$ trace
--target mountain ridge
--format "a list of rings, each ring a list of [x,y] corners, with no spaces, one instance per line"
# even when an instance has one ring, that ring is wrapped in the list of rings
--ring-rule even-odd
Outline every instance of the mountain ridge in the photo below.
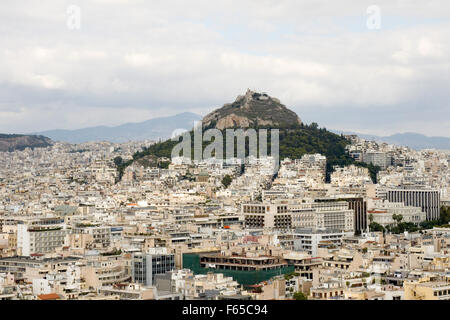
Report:
[[[450,138],[442,136],[428,136],[418,133],[411,132],[397,133],[387,136],[380,136],[369,134],[364,134],[355,132],[335,130],[330,131],[340,134],[347,134],[345,135],[354,134],[358,136],[367,140],[373,140],[402,146],[406,146],[416,150],[429,149],[450,150]]]
[[[65,130],[61,129],[44,131],[36,133],[50,137],[53,141],[60,141],[72,143],[81,143],[95,141],[107,141],[119,143],[124,142],[131,141],[152,140],[165,139],[170,137],[174,130],[179,129],[191,129],[196,121],[201,120],[201,116],[190,112],[185,112],[173,116],[153,118],[142,122],[136,122],[126,123],[116,126],[97,126],[71,130]]]
[[[39,135],[10,134],[0,134],[0,152],[12,152],[17,150],[21,151],[27,148],[32,148],[30,149],[47,147],[53,145],[53,141],[49,138],[45,136]]]

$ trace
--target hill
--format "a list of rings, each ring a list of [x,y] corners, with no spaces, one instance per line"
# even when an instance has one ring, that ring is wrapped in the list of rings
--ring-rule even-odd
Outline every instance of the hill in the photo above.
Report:
[[[279,145],[280,159],[287,158],[297,159],[306,154],[321,153],[327,157],[327,179],[333,170],[333,166],[354,164],[361,166],[368,167],[374,181],[376,180],[376,173],[379,169],[365,164],[355,162],[346,152],[345,148],[350,142],[342,135],[338,135],[320,127],[315,123],[308,125],[301,122],[299,117],[292,111],[283,106],[277,99],[264,95],[248,91],[245,96],[239,96],[233,104],[227,104],[203,118],[203,129],[216,128],[224,132],[225,128],[235,128],[239,127],[250,128],[266,128],[279,129]],[[119,172],[123,172],[124,168],[134,162],[147,157],[171,157],[172,148],[179,142],[169,140],[152,145],[135,154],[132,161],[119,164]],[[203,142],[203,149],[207,146],[209,142]],[[265,96],[264,100],[258,100],[260,96]],[[260,120],[271,121],[262,123]],[[224,133],[224,148],[226,144]],[[239,118],[232,118],[237,114]],[[191,137],[194,131],[190,131]],[[270,142],[267,149],[270,150]]]
[[[208,127],[213,126],[221,130],[227,128],[232,128],[236,127],[243,128],[256,127],[289,128],[298,125],[302,123],[299,117],[292,111],[286,108],[278,99],[271,97],[264,93],[258,93],[248,90],[245,95],[238,96],[236,100],[232,103],[226,104],[222,107],[208,114],[203,120],[203,126]]]
[[[40,134],[47,136],[56,141],[60,141],[72,143],[81,143],[93,141],[107,141],[119,143],[130,141],[155,140],[164,139],[171,137],[173,131],[177,129],[188,129],[193,127],[194,121],[200,121],[202,116],[192,113],[186,112],[175,116],[155,118],[146,121],[135,123],[129,123],[114,127],[102,126],[92,127],[75,130],[55,130],[40,132]]]
[[[40,135],[39,136],[33,135],[6,134],[0,134],[0,152],[10,152],[18,150],[23,150],[27,148],[31,148],[31,149],[51,146],[54,142],[52,140],[44,136]]]

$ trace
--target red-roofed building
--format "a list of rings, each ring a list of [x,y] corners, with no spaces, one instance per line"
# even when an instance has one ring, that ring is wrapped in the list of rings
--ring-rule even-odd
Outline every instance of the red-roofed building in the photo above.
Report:
[[[58,294],[54,293],[49,293],[51,294],[42,294],[37,296],[39,300],[61,300],[61,298]]]

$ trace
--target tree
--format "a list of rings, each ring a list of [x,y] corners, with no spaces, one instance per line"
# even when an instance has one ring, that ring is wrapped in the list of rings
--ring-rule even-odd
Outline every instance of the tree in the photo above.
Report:
[[[228,188],[232,181],[233,180],[230,175],[225,175],[221,182],[222,182],[222,185],[226,188]]]
[[[159,161],[157,166],[159,167],[157,168],[163,169],[167,169],[171,163],[170,161]]]
[[[310,128],[317,130],[319,126],[318,125],[316,122],[313,122],[310,124]]]
[[[441,225],[445,225],[449,224],[450,220],[450,207],[446,206],[442,206],[440,209],[440,217],[439,222]]]
[[[392,218],[397,222],[397,225],[399,225],[403,219],[403,216],[401,214],[397,215],[398,214],[393,214]]]
[[[379,166],[375,166],[372,164],[368,164],[364,163],[365,164],[361,166],[368,168],[367,169],[369,170],[369,174],[374,184],[375,183],[376,185],[377,181],[377,177],[378,173],[381,169]],[[360,163],[360,164],[364,164],[362,163]]]
[[[370,231],[379,232],[383,232],[383,233],[385,232],[385,228],[381,225],[375,222],[374,222],[369,225],[369,227]]]
[[[304,293],[300,292],[296,292],[295,294],[294,292],[293,298],[296,300],[308,300],[306,295]]]
[[[123,161],[122,157],[118,156],[119,157],[115,157],[113,161],[115,162],[113,163],[117,166],[115,167],[119,167],[123,162]]]

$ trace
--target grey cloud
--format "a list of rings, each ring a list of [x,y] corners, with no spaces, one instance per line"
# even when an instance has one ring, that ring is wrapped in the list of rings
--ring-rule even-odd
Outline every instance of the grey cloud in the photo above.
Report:
[[[410,130],[432,135],[450,135],[445,125],[450,109],[448,103],[450,96],[446,87],[450,72],[450,23],[440,22],[442,18],[448,18],[450,5],[447,1],[377,1],[384,15],[401,16],[417,22],[407,27],[375,31],[350,29],[338,23],[352,16],[364,22],[367,5],[361,2],[342,1],[331,4],[327,1],[189,1],[171,1],[107,0],[85,1],[76,1],[82,10],[81,30],[69,30],[66,26],[66,8],[73,1],[15,1],[9,4],[0,4],[0,67],[0,131],[25,132],[59,128],[74,128],[89,125],[109,125],[140,120],[154,116],[169,115],[186,111],[205,113],[231,100],[248,88],[264,91],[279,98],[305,119],[348,131],[362,128],[375,131],[384,125],[394,132]],[[423,18],[430,19],[433,23],[421,24]],[[322,31],[314,32],[319,26],[325,26]]]

